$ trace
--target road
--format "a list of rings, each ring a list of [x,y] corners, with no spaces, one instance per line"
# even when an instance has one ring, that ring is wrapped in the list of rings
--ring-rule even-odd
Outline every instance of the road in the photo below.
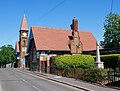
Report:
[[[31,74],[23,72],[21,72],[15,69],[5,68],[7,69],[0,69],[0,91],[84,91],[73,87],[72,87],[59,83],[45,79],[45,78],[38,77],[33,75],[33,77]]]

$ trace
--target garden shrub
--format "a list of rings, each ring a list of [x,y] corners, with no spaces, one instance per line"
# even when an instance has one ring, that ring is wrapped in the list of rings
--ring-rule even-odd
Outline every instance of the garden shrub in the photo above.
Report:
[[[120,54],[111,54],[107,55],[101,55],[100,57],[102,62],[104,62],[104,68],[109,68],[116,69],[120,63],[119,60],[120,60],[119,56],[120,58]],[[95,58],[96,60],[96,57]]]
[[[97,82],[98,83],[102,81],[107,79],[108,75],[107,71],[108,73],[108,70],[106,69],[93,69],[88,71],[90,71],[90,73],[89,77],[91,77],[87,80],[89,81],[92,82]]]
[[[83,69],[87,68],[87,69],[95,67],[94,66],[94,58],[90,55],[71,55],[69,56],[59,56],[55,57],[54,66],[56,66],[63,69],[72,68],[85,68]]]
[[[120,70],[120,55],[118,58],[118,67]]]
[[[55,69],[57,73],[56,75],[60,75],[66,77],[78,79],[83,80],[88,82],[92,82],[101,84],[105,81],[108,80],[108,69],[93,69],[95,68],[89,69],[75,68],[70,68],[66,69],[62,69],[62,72],[64,73],[60,74],[61,72],[61,70]]]

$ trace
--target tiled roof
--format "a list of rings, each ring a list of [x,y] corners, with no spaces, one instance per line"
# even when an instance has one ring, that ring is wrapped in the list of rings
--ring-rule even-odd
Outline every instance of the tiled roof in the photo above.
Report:
[[[35,43],[36,49],[37,50],[63,50],[70,51],[69,46],[68,48],[69,38],[68,36],[70,36],[72,31],[63,29],[50,28],[46,27],[33,26],[32,28],[31,26],[31,31],[32,31]],[[90,32],[83,31],[79,31],[80,41],[82,42],[83,48],[84,51],[91,50],[96,50],[96,40],[92,33]]]
[[[82,41],[83,47],[83,51],[94,50],[96,50],[96,40],[92,33],[91,32],[81,31],[79,33],[81,43]]]
[[[15,48],[16,52],[20,52],[19,45],[19,41],[17,41],[16,44]]]
[[[23,17],[21,25],[20,30],[28,30],[28,24],[27,26],[26,16],[24,14],[24,17]]]

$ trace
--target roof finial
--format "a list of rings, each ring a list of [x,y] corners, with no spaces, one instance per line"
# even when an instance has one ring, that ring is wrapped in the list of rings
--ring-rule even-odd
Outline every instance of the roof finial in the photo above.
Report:
[[[24,17],[25,15],[25,9],[24,11]]]
[[[24,16],[25,18],[25,14],[24,12]]]

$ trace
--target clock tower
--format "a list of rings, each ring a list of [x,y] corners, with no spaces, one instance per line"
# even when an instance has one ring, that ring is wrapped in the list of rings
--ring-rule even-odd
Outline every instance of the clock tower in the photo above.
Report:
[[[23,65],[23,61],[25,61],[25,57],[27,49],[28,43],[28,30],[29,32],[28,27],[26,19],[26,17],[24,14],[24,17],[23,17],[20,29],[19,34],[20,36],[19,37],[20,43],[19,41],[20,53],[20,63],[19,61],[20,65],[20,68],[22,68],[24,64]]]

